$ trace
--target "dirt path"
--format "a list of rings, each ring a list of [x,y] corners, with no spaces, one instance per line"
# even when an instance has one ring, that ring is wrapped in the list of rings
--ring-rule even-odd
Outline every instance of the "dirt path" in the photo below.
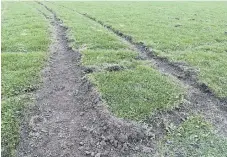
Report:
[[[179,82],[182,86],[187,88],[187,92],[185,96],[185,101],[178,107],[170,111],[162,111],[155,114],[145,121],[146,123],[151,124],[153,128],[158,128],[155,133],[162,136],[166,131],[166,127],[160,127],[163,125],[168,127],[169,124],[173,124],[178,125],[190,116],[194,114],[199,114],[203,115],[206,119],[214,125],[216,130],[218,134],[227,137],[227,100],[216,97],[213,91],[205,84],[200,82],[195,71],[188,65],[184,63],[176,62],[171,62],[166,58],[155,55],[151,49],[143,43],[134,41],[132,37],[116,29],[111,26],[106,24],[102,21],[98,20],[94,17],[88,14],[83,14],[74,10],[76,12],[100,24],[104,27],[110,31],[114,33],[122,39],[128,42],[139,54],[139,58],[150,62],[154,68],[158,70],[161,74],[167,75],[173,78]]]
[[[108,30],[114,33],[122,39],[129,43],[138,52],[140,56],[139,58],[145,60],[150,61],[154,68],[155,68],[161,73],[168,76],[172,77],[179,82],[182,86],[187,88],[187,92],[185,96],[185,101],[178,107],[170,111],[161,111],[155,114],[145,121],[149,124],[152,129],[152,131],[156,137],[156,139],[160,139],[164,135],[166,134],[166,128],[171,124],[178,125],[190,116],[196,114],[200,114],[204,116],[204,118],[213,124],[218,134],[227,137],[227,100],[216,97],[213,91],[204,83],[200,83],[198,79],[197,74],[191,67],[183,63],[177,62],[171,62],[166,58],[155,55],[151,49],[143,43],[135,41],[133,39],[131,36],[127,35],[111,26],[106,24],[102,21],[98,20],[94,17],[88,14],[83,14],[74,9],[69,8],[62,5],[60,6],[70,10],[71,10],[77,14],[80,14],[95,22],[100,24]]]
[[[220,134],[227,135],[227,121],[224,103],[218,99],[208,90],[207,92],[200,89],[197,85],[193,85],[193,81],[185,80],[187,73],[178,71],[178,67],[170,66],[168,62],[163,59],[157,59],[153,56],[149,56],[147,48],[142,45],[137,45],[132,43],[129,37],[125,38],[141,53],[141,56],[153,62],[158,70],[175,78],[180,80],[182,84],[188,86],[188,93],[186,97],[186,101],[178,108],[171,111],[161,112],[154,115],[146,121],[150,124],[149,129],[141,124],[137,124],[114,117],[103,105],[98,94],[90,83],[85,77],[84,70],[80,63],[80,53],[74,51],[68,46],[67,29],[56,16],[54,11],[40,3],[45,8],[51,13],[51,17],[42,13],[52,24],[51,28],[53,41],[50,50],[50,56],[47,67],[43,70],[43,86],[36,94],[36,104],[32,111],[31,116],[26,119],[22,128],[21,141],[18,149],[17,156],[22,157],[34,156],[45,157],[52,156],[61,157],[76,157],[91,156],[100,157],[138,156],[138,154],[156,154],[157,144],[158,140],[165,134],[168,123],[172,123],[179,124],[192,113],[201,113],[216,126]],[[93,17],[93,20],[101,24],[118,35],[123,38],[124,34],[118,31],[118,33],[109,26],[107,26],[100,21],[96,21]]]
[[[50,47],[50,56],[47,67],[43,70],[43,87],[36,93],[36,104],[31,114],[32,116],[28,117],[22,128],[21,139],[18,150],[17,156],[22,157],[32,157],[36,156],[43,157],[74,157],[93,156],[97,157],[108,156],[115,157],[132,155],[139,153],[150,153],[153,151],[155,141],[151,140],[152,136],[147,130],[147,129],[139,125],[116,118],[109,113],[101,103],[98,94],[92,86],[87,80],[84,75],[83,68],[80,64],[80,54],[72,50],[68,45],[66,33],[67,28],[63,26],[61,20],[57,18],[53,11],[46,7],[52,15],[52,17],[44,14],[52,24],[52,35],[53,41]]]

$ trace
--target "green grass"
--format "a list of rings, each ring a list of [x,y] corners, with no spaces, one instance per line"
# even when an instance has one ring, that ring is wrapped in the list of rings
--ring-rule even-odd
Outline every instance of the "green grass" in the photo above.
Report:
[[[184,88],[167,76],[161,74],[156,70],[149,66],[148,62],[136,60],[138,53],[131,49],[129,45],[112,33],[98,24],[68,9],[62,8],[59,4],[87,13],[102,20],[127,34],[132,35],[136,41],[142,41],[154,48],[158,55],[165,56],[174,61],[184,61],[195,67],[199,72],[200,80],[212,87],[219,96],[224,97],[227,95],[226,51],[226,35],[224,34],[226,27],[226,12],[224,6],[225,2],[179,2],[110,2],[106,3],[94,2],[55,2],[55,5],[48,2],[44,2],[56,12],[58,17],[62,19],[65,25],[70,28],[69,32],[72,43],[73,49],[79,49],[82,54],[82,64],[85,66],[92,66],[100,68],[101,70],[88,75],[90,79],[97,87],[100,92],[103,99],[109,107],[111,111],[120,117],[140,121],[158,110],[170,110],[181,102],[184,92]],[[44,7],[32,2],[3,2],[2,41],[2,126],[2,156],[14,156],[19,136],[19,130],[22,111],[32,100],[31,92],[39,87],[40,79],[40,72],[46,59],[46,53],[49,43],[48,26],[44,18],[34,7],[39,9],[50,15]],[[192,117],[168,134],[160,143],[160,154],[171,156],[181,155],[186,156],[226,156],[227,141],[216,134],[209,124],[199,117]],[[105,65],[116,65],[125,66],[119,71],[111,72],[105,71]],[[175,27],[178,23],[182,26]]]
[[[10,98],[2,100],[1,105],[1,110],[2,108],[1,114],[2,118],[1,119],[1,144],[2,142],[1,151],[1,155],[5,157],[10,157],[15,156],[15,150],[19,141],[20,119],[23,115],[22,114],[24,109],[27,105],[27,103],[32,101],[31,98],[31,96],[27,95],[20,95],[18,96],[10,97]]]
[[[205,83],[210,86],[219,97],[227,97],[227,71],[226,60],[225,62],[227,47],[226,48],[227,40],[227,21],[226,17],[227,15],[226,2],[55,2],[56,4],[65,6],[90,15],[108,24],[113,26],[113,28],[120,30],[126,34],[131,35],[135,41],[140,41],[151,47],[159,55],[167,57],[171,60],[184,62],[188,63],[196,69],[199,69],[199,77],[200,81]],[[200,61],[210,62],[209,63],[214,66],[208,66],[204,64],[197,63]],[[209,54],[215,51],[216,57],[215,61]],[[210,53],[206,55],[208,46]],[[193,54],[194,59],[191,58]]]
[[[190,118],[180,126],[167,136],[165,140],[163,140],[161,144],[161,148],[160,148],[163,155],[164,156],[173,157],[177,156],[192,157],[223,157],[227,156],[227,139],[220,136],[216,134],[210,124],[204,121],[201,117],[197,116],[196,117],[192,117]]]
[[[38,88],[37,84],[40,77],[39,76],[40,71],[45,59],[45,53],[41,52],[32,52],[28,53],[4,53],[1,55],[2,59],[2,94],[3,98],[6,98],[32,91]]]
[[[90,74],[91,81],[95,83],[102,95],[102,97],[106,102],[110,108],[117,116],[135,120],[141,120],[156,110],[164,110],[176,106],[181,99],[183,89],[174,81],[166,76],[161,75],[159,72],[150,67],[145,66],[146,62],[142,61],[136,61],[135,59],[139,54],[131,49],[129,45],[124,42],[118,37],[100,25],[80,15],[73,11],[45,1],[45,4],[52,8],[63,21],[65,25],[70,27],[71,38],[75,39],[74,48],[79,48],[82,54],[82,64],[86,66],[95,66],[101,69],[107,65],[116,65],[125,66],[124,70],[117,72],[109,72],[103,71],[99,73]]]
[[[83,54],[82,58],[82,61],[84,65],[101,65],[106,63],[109,64],[121,64],[121,62],[127,62],[125,61],[131,62],[135,59],[138,54],[136,52],[129,50],[106,50],[103,49],[99,50],[87,50],[81,53]]]
[[[21,119],[23,116],[23,111],[27,106],[27,104],[32,103],[32,92],[38,88],[40,83],[40,72],[44,64],[47,55],[46,52],[50,41],[48,37],[48,26],[42,15],[33,7],[36,4],[28,2],[3,2],[2,15],[2,47],[1,62],[2,78],[1,83],[2,91],[1,89],[2,98],[1,115],[2,113],[1,134],[2,140],[1,142],[2,146],[1,152],[3,156],[8,157],[15,156],[15,150],[19,140],[19,135]]]
[[[167,77],[160,75],[157,71],[145,66],[140,65],[133,69],[115,72],[104,72],[91,74],[90,76],[93,81],[96,84],[104,99],[111,108],[110,108],[117,116],[127,118],[127,119],[138,120],[144,119],[156,110],[169,109],[175,106],[173,105],[178,103],[181,98],[179,93],[183,93],[183,90],[169,79]]]
[[[32,5],[28,5],[28,3],[30,4],[34,4],[30,2],[23,3],[17,2],[3,2],[4,6],[4,12],[2,16],[3,17],[2,24],[2,45],[1,50],[4,52],[28,52],[28,53],[32,51],[46,51],[48,47],[49,42],[48,33],[48,25],[47,25],[45,20],[43,20],[43,16],[37,12],[37,11]]]

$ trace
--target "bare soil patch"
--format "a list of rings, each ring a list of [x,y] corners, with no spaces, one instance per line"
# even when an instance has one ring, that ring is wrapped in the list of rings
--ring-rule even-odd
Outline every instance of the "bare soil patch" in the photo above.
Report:
[[[51,22],[53,42],[50,48],[50,56],[47,67],[44,70],[42,74],[43,78],[43,86],[36,94],[35,107],[33,107],[22,125],[21,140],[18,149],[17,156],[25,157],[28,156],[54,156],[58,157],[63,156],[81,157],[86,156],[93,156],[97,157],[104,156],[133,156],[134,154],[141,153],[149,154],[154,150],[155,140],[151,140],[153,137],[146,127],[135,123],[119,119],[111,115],[102,103],[99,95],[90,82],[86,79],[84,69],[80,64],[80,53],[68,46],[67,29],[57,17],[52,10],[48,8],[52,15],[52,17],[45,15]]]

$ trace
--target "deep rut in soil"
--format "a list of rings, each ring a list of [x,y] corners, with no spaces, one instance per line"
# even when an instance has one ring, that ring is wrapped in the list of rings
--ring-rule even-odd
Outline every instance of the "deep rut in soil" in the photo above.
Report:
[[[131,36],[127,35],[120,31],[115,29],[111,26],[106,24],[102,21],[96,19],[96,18],[89,15],[87,13],[83,14],[76,11],[78,13],[98,23],[129,43],[134,49],[138,51],[141,59],[149,61],[152,63],[153,67],[163,74],[172,77],[179,82],[182,86],[187,87],[187,92],[185,96],[185,101],[178,107],[172,110],[168,111],[161,111],[155,114],[146,120],[147,123],[152,124],[152,127],[158,127],[161,134],[165,133],[167,128],[170,124],[174,124],[177,126],[191,115],[197,114],[201,114],[210,122],[214,125],[218,134],[222,135],[227,137],[227,103],[226,99],[218,98],[214,93],[207,85],[198,81],[197,74],[191,67],[183,63],[177,62],[171,62],[166,58],[155,55],[152,50],[142,42],[135,42]],[[163,125],[166,127],[159,127]],[[160,129],[164,129],[161,132]]]
[[[113,117],[101,103],[99,95],[86,78],[84,73],[83,68],[80,64],[80,56],[79,52],[74,51],[68,46],[67,29],[57,17],[52,10],[45,6],[50,13],[52,17],[42,13],[51,23],[53,43],[50,47],[50,55],[48,63],[42,74],[43,78],[43,86],[36,94],[35,106],[24,122],[21,129],[21,138],[17,153],[18,157],[29,157],[33,156],[46,157],[50,156],[63,157],[75,157],[92,156],[99,157],[108,156],[112,157],[127,156],[132,156],[141,153],[150,154],[154,152],[156,141],[152,140],[153,136],[146,128],[138,124]]]
[[[181,123],[191,115],[197,114],[201,114],[206,119],[214,125],[217,133],[226,137],[227,137],[227,100],[216,97],[212,90],[205,84],[198,81],[197,74],[192,68],[185,64],[176,62],[170,62],[167,58],[156,56],[150,48],[143,43],[134,41],[131,36],[127,35],[120,31],[115,29],[111,26],[106,24],[102,21],[98,20],[90,15],[86,13],[81,13],[74,9],[69,8],[62,5],[60,6],[75,12],[101,25],[118,36],[122,39],[129,43],[134,49],[138,51],[141,59],[149,61],[153,64],[153,67],[163,74],[172,77],[179,82],[182,86],[187,87],[187,91],[184,102],[176,108],[169,111],[161,111],[156,113],[146,120],[146,123],[150,124],[150,127],[153,128],[152,130],[156,136],[157,139],[161,137],[166,133],[167,129],[170,124],[178,125]]]

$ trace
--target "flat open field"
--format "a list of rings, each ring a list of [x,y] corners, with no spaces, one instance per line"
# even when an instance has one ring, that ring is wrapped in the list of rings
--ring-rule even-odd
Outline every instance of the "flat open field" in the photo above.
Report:
[[[2,134],[2,156],[8,157],[15,156],[23,157],[28,156],[62,156],[83,157],[87,156],[100,157],[145,157],[150,156],[183,157],[192,156],[227,157],[227,32],[227,2],[62,2],[46,1],[44,2],[2,2],[2,42],[1,53],[2,61],[2,101]]]

